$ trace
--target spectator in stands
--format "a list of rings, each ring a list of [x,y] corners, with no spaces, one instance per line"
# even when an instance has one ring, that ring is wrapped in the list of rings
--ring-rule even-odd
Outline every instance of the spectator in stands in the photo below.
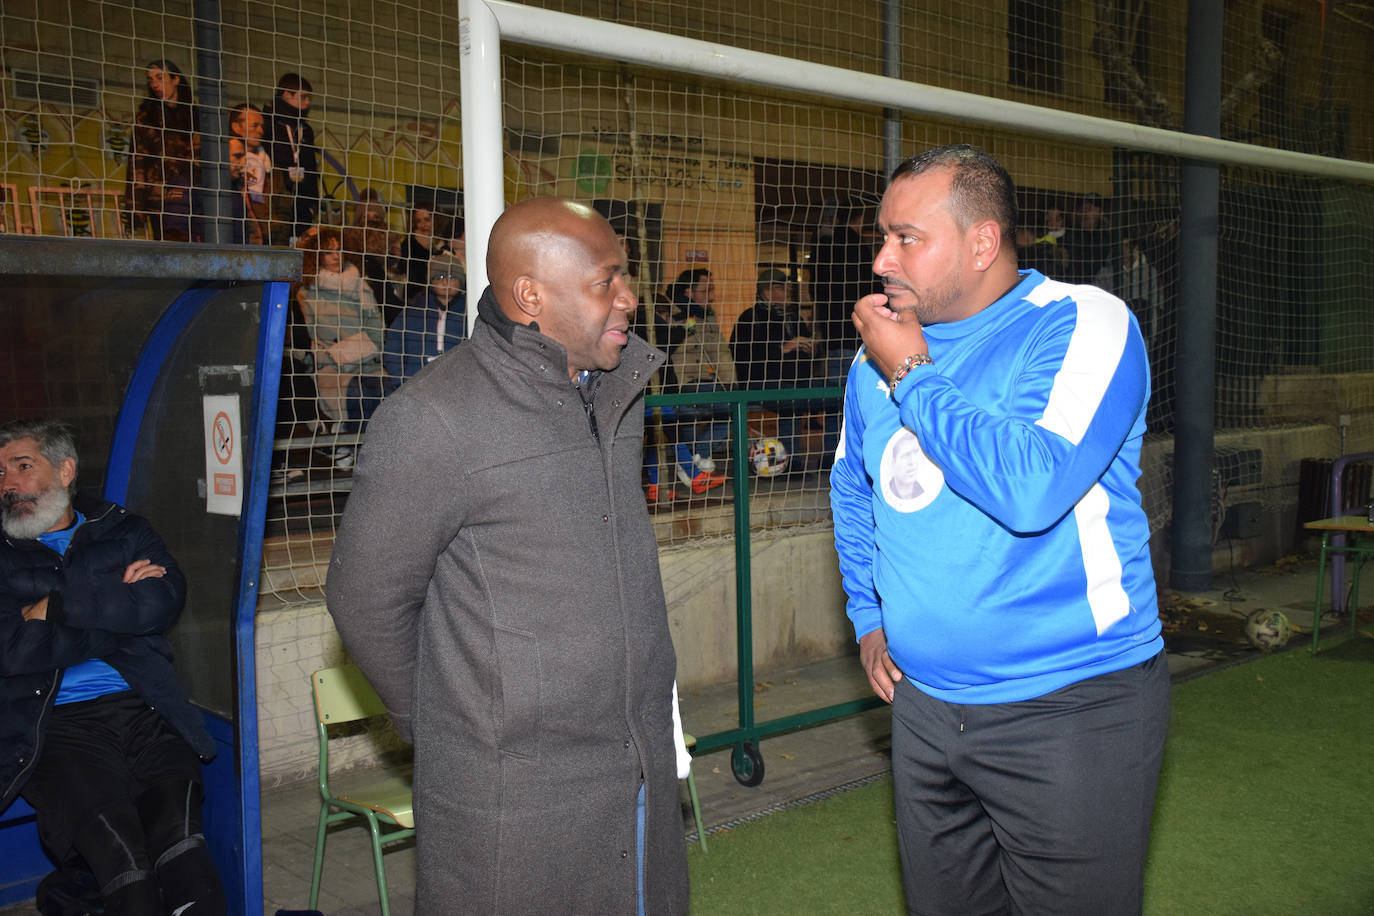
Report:
[[[632,325],[633,331],[669,355],[670,361],[677,347],[685,336],[685,328],[680,324],[674,324],[672,318],[677,284],[669,284],[666,291],[656,292],[647,280],[635,277],[633,284],[639,303]],[[664,367],[661,377],[663,388],[675,388],[675,378],[670,364]],[[630,251],[630,241],[618,233],[623,249]]]
[[[78,460],[71,429],[52,420],[17,420],[0,427],[0,492],[4,537],[0,541],[0,748],[0,811],[21,793],[35,810],[41,844],[64,868],[82,865],[93,874],[108,914],[226,913],[225,897],[201,832],[201,764],[217,751],[201,716],[174,675],[171,649],[164,635],[184,608],[187,581],[149,522],[116,504],[76,496]]]
[[[639,244],[632,231],[634,216],[624,213],[620,213],[607,218],[627,261],[628,268],[626,283],[639,302],[630,323],[630,331],[649,342],[664,341],[659,348],[669,351],[666,341],[670,311],[664,299],[661,309],[655,309],[656,297],[649,285],[640,275],[641,260],[638,256]],[[674,407],[661,407],[645,412],[645,444],[643,470],[643,479],[648,502],[671,501],[673,494],[671,485],[660,488],[660,445],[665,443],[664,428],[660,421],[673,421]],[[667,368],[651,382],[650,393],[659,393],[667,383]]]
[[[1063,241],[1069,247],[1066,262],[1069,283],[1097,285],[1108,292],[1112,292],[1113,257],[1111,235],[1104,212],[1102,196],[1093,192],[1080,200],[1075,216],[1075,225],[1064,234]]]
[[[429,363],[458,344],[466,338],[465,272],[461,263],[454,254],[437,254],[430,260],[427,291],[399,311],[387,330],[384,363],[389,379],[399,383],[411,378]]]
[[[842,384],[851,362],[859,347],[859,339],[851,320],[853,305],[859,298],[880,289],[871,267],[875,247],[867,234],[872,233],[873,219],[872,210],[861,201],[853,200],[838,210],[835,231],[829,241],[818,246],[813,263],[813,300],[816,306],[818,330],[828,346],[827,378],[829,383],[838,386]]]
[[[307,231],[297,244],[304,252],[301,284],[296,296],[310,330],[319,411],[328,433],[345,432],[348,418],[345,402],[350,384],[355,377],[380,375],[383,371],[381,353],[384,335],[380,312],[368,286],[355,266],[343,261],[339,231],[333,228],[317,227]],[[330,455],[338,469],[352,468],[352,449],[337,446]]]
[[[1116,267],[1115,294],[1126,302],[1136,316],[1149,352],[1153,352],[1162,302],[1158,274],[1147,258],[1139,240],[1133,236],[1127,235],[1122,238],[1120,249],[1120,258]]]
[[[312,343],[310,327],[304,318],[299,298],[293,294],[288,303],[289,313],[284,335],[282,370],[278,393],[274,439],[287,439],[307,435],[319,425],[318,397],[314,381]],[[273,452],[272,481],[276,483],[289,483],[303,479],[310,459],[288,452]]]
[[[444,216],[443,233],[436,233],[436,237],[443,239],[437,245],[437,253],[446,253],[451,254],[457,258],[461,266],[466,270],[465,219],[461,213],[451,216]]]
[[[315,144],[315,133],[305,118],[312,104],[312,87],[308,80],[296,73],[287,73],[279,79],[275,98],[265,109],[268,149],[273,165],[274,191],[273,204],[275,209],[272,238],[274,244],[291,244],[315,223],[319,207],[319,152]]]
[[[710,270],[703,268],[683,270],[673,285],[671,323],[681,335],[680,342],[672,350],[670,357],[676,392],[705,394],[733,388],[736,381],[734,362],[723,336],[713,305],[716,289]],[[725,457],[729,439],[728,406],[721,404],[696,407],[678,407],[677,451],[677,476],[699,495],[724,484],[726,476],[716,472],[716,459]]]
[[[1035,237],[1031,246],[1025,252],[1018,252],[1019,263],[1023,267],[1036,269],[1054,279],[1067,280],[1071,273],[1069,263],[1071,255],[1062,210],[1057,207],[1049,207],[1044,211],[1045,233]]]
[[[357,267],[367,282],[381,310],[384,323],[388,325],[399,309],[400,293],[391,294],[388,270],[391,236],[386,207],[377,191],[372,188],[365,188],[350,208],[349,225],[342,230],[341,238],[345,260]]]
[[[231,135],[228,141],[228,154],[231,174],[236,192],[235,217],[242,229],[240,236],[242,243],[260,245],[269,243],[271,159],[263,148],[264,122],[261,110],[252,104],[244,103],[232,109],[229,123]]]
[[[430,258],[436,253],[444,240],[436,240],[434,236],[434,213],[429,207],[417,206],[411,210],[407,236],[401,241],[397,257],[392,265],[393,272],[405,277],[400,305],[406,305],[426,288]]]
[[[734,326],[730,343],[737,376],[745,387],[752,389],[775,389],[796,387],[799,380],[810,382],[810,359],[815,345],[810,337],[802,335],[797,318],[789,309],[792,290],[790,278],[784,269],[771,268],[759,272],[756,305],[742,313]]]
[[[813,358],[815,342],[803,326],[792,298],[795,290],[786,271],[776,268],[760,271],[757,287],[757,304],[742,314],[735,324],[731,342],[737,374],[747,388],[768,390],[808,387],[813,384]],[[789,457],[788,470],[798,472],[805,469],[808,460],[799,435],[813,413],[828,409],[832,417],[836,417],[839,405],[807,400],[774,403],[768,406],[778,415],[778,435]],[[830,425],[834,426],[837,440],[838,422],[836,418]]]
[[[146,69],[147,93],[136,112],[128,171],[128,198],[135,232],[145,229],[153,240],[190,241],[192,237],[192,200],[198,161],[200,139],[196,129],[196,112],[190,84],[176,65],[167,59],[149,62]]]

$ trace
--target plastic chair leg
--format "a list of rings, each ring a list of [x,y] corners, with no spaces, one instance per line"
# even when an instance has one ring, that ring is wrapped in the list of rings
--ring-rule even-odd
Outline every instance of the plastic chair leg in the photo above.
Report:
[[[700,806],[694,776],[689,770],[687,783],[697,831],[699,843],[703,853],[707,852],[707,842],[702,820]]]
[[[382,854],[382,843],[378,823],[375,817],[369,814],[367,818],[372,847],[376,879],[379,895],[381,916],[390,916],[389,905],[389,898]]]

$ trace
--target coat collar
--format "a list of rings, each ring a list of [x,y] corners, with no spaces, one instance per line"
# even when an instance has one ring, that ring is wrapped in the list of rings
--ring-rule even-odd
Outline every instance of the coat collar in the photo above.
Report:
[[[564,346],[540,332],[537,323],[523,325],[510,319],[497,304],[492,288],[487,286],[478,302],[478,323],[488,328],[500,339],[513,357],[523,363],[535,362],[541,375],[546,373],[556,379],[568,379],[567,356]],[[667,359],[666,354],[650,345],[633,333],[623,351],[620,365],[614,370],[593,374],[600,377],[603,393],[608,385],[618,390],[621,396],[637,394],[646,387],[651,376]]]

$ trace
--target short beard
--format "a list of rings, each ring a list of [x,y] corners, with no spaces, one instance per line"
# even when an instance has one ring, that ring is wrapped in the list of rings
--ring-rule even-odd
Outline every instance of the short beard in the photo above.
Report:
[[[41,492],[34,497],[7,497],[2,503],[4,533],[14,540],[32,540],[49,531],[61,521],[71,504],[69,495],[63,487],[52,487]],[[16,507],[22,503],[29,503],[32,507],[28,513],[17,512]]]

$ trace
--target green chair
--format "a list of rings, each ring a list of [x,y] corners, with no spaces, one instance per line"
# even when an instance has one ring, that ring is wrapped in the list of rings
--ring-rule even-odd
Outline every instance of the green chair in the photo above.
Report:
[[[352,820],[369,828],[382,916],[389,916],[389,901],[382,855],[382,845],[411,837],[415,834],[410,779],[390,775],[338,794],[331,788],[328,761],[329,726],[362,720],[385,714],[385,707],[360,670],[352,665],[316,670],[311,679],[319,742],[319,765],[318,786],[322,800],[320,809],[309,904],[311,910],[317,908],[328,825]]]
[[[707,842],[702,820],[698,796],[693,773],[689,770],[686,779],[697,831],[699,843],[703,853],[707,852]],[[696,741],[695,737],[683,731],[682,735],[685,747],[690,750],[695,747]]]

